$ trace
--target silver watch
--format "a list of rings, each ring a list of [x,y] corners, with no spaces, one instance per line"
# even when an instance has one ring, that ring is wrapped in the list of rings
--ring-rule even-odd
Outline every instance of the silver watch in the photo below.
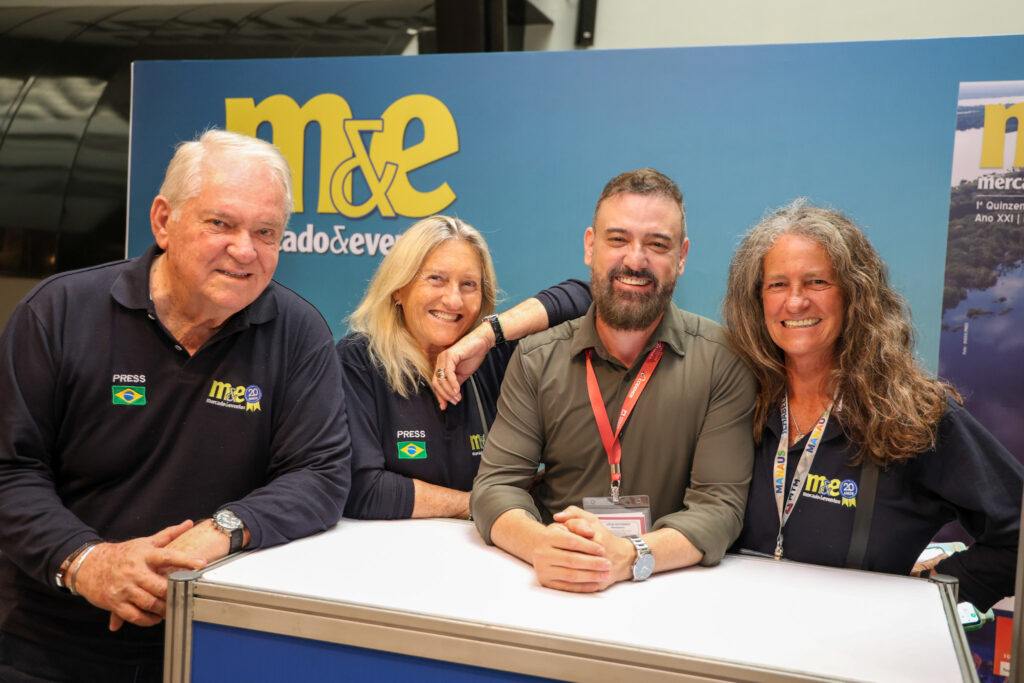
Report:
[[[233,554],[242,549],[244,538],[244,524],[240,518],[231,511],[227,509],[223,509],[215,513],[212,519],[215,527],[220,531],[228,535],[230,540],[229,554]]]
[[[655,559],[650,549],[644,540],[640,536],[632,535],[627,537],[633,544],[637,551],[637,556],[632,567],[633,581],[641,581],[645,580],[651,576],[654,570],[655,564]]]

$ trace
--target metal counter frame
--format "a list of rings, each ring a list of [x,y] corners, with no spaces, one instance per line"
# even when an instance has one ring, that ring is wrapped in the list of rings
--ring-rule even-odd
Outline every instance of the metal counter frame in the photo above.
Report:
[[[192,675],[194,622],[219,625],[247,632],[267,633],[391,653],[525,675],[572,681],[611,681],[634,680],[659,681],[790,681],[836,680],[834,675],[822,676],[808,671],[760,666],[750,663],[543,632],[423,613],[211,582],[202,575],[224,564],[220,563],[200,572],[177,572],[169,582],[164,679],[168,683],[191,683]],[[933,585],[945,613],[962,680],[977,681],[964,633],[959,624],[955,601],[955,586],[940,581]],[[230,563],[259,553],[246,553],[225,561]],[[652,581],[671,580],[671,576],[655,576]],[[838,643],[837,647],[857,647],[852,643]]]

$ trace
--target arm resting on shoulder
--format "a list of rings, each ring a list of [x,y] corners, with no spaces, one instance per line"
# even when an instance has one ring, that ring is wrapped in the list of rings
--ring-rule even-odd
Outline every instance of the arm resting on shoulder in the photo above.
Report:
[[[499,315],[498,320],[506,341],[514,341],[585,314],[591,302],[589,286],[580,280],[568,280],[543,291]],[[490,322],[484,321],[452,346],[440,353],[434,367],[445,370],[445,379],[431,376],[431,386],[443,411],[449,403],[458,403],[461,399],[461,384],[479,368],[489,350],[495,346],[496,340],[494,331]]]

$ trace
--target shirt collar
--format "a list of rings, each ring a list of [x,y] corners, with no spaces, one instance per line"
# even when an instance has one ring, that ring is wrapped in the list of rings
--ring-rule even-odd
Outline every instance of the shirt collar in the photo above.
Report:
[[[685,357],[688,327],[681,311],[671,302],[662,319],[651,335],[641,355],[644,358],[659,340],[666,343],[666,348],[680,357]],[[575,332],[571,342],[570,353],[574,357],[582,353],[589,348],[593,348],[597,356],[608,362],[622,365],[605,349],[596,329],[596,305],[592,303],[585,316],[580,319],[580,324]]]
[[[161,251],[155,243],[149,247],[138,257],[130,260],[115,280],[111,288],[111,295],[113,299],[126,308],[136,310],[150,310],[152,305],[149,296],[149,273],[154,259]]]
[[[114,300],[126,308],[134,310],[144,310],[151,314],[156,315],[150,296],[150,272],[154,259],[163,252],[154,242],[139,257],[129,260],[126,266],[115,280],[111,288],[111,295]],[[275,318],[278,312],[277,303],[272,290],[278,285],[272,280],[256,300],[244,309],[231,317],[224,325],[219,334],[239,330],[252,325],[265,323]]]

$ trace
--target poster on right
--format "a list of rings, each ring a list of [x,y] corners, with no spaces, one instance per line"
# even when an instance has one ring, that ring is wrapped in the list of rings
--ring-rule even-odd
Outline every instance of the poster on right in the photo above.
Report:
[[[1024,400],[1024,140],[1017,132],[1024,119],[1024,81],[960,82],[952,169],[951,192],[938,373],[962,392],[969,411],[1024,463],[1024,419],[1020,416]]]

